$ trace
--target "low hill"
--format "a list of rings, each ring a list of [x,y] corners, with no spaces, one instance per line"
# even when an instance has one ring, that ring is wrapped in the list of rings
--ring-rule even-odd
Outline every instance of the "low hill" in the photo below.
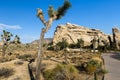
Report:
[[[52,42],[53,38],[45,38],[45,42],[43,43],[48,43]],[[39,40],[33,40],[35,41],[31,42],[31,44],[38,44]]]

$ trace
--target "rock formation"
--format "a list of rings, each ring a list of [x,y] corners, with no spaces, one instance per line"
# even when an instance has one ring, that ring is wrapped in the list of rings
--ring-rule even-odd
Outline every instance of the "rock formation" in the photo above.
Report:
[[[120,33],[118,28],[112,28],[113,38],[113,44],[116,49],[119,49],[120,41]]]
[[[54,32],[53,43],[55,44],[63,40],[64,39],[66,39],[69,44],[76,43],[77,43],[77,39],[83,38],[82,39],[84,40],[85,44],[84,45],[86,46],[91,44],[91,39],[92,41],[94,37],[98,37],[96,38],[99,39],[100,44],[102,45],[102,40],[110,41],[108,39],[108,35],[104,34],[102,31],[95,29],[86,28],[86,27],[73,24],[69,23],[68,23],[64,25],[59,25],[56,29],[55,34]]]

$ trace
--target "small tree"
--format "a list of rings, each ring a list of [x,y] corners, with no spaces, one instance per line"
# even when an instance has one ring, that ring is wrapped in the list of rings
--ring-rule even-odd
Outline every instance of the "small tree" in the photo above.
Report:
[[[48,31],[51,26],[53,22],[53,21],[58,20],[61,18],[63,17],[61,16],[64,16],[66,12],[69,8],[71,5],[69,1],[67,0],[65,0],[64,4],[62,4],[64,5],[60,7],[56,10],[51,6],[49,7],[48,12],[49,18],[47,22],[44,18],[44,15],[41,9],[38,8],[37,11],[37,15],[41,21],[44,25],[46,27],[42,28],[42,30],[40,35],[39,44],[38,53],[36,65],[36,77],[35,75],[36,79],[36,80],[40,80],[41,73],[40,75],[41,71],[42,57],[42,56],[44,52],[43,46],[42,46],[44,42],[44,36],[47,31]]]
[[[69,45],[67,41],[64,39],[62,41],[57,43],[56,46],[57,46],[61,49],[59,50],[63,50],[65,58],[65,62],[67,65],[68,61],[67,58],[68,46]]]
[[[16,35],[14,39],[14,40],[11,41],[11,37],[13,36],[12,33],[11,33],[7,31],[3,30],[3,34],[1,35],[1,39],[3,43],[2,52],[2,54],[3,58],[6,54],[6,51],[9,45],[13,43],[20,43],[20,38]]]
[[[57,46],[61,49],[59,50],[62,50],[68,47],[68,43],[64,38],[62,41],[57,43],[56,46]]]
[[[81,39],[77,39],[78,43],[77,41],[77,47],[81,49],[84,45],[84,41],[81,37]]]

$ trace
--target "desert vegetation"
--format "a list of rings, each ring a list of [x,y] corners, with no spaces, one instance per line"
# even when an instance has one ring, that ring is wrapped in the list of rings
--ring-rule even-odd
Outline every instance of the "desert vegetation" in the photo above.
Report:
[[[52,6],[51,5],[48,9],[48,20],[45,19],[45,13],[43,13],[43,10],[38,8],[37,11],[37,16],[43,24],[45,26],[41,29],[40,38],[35,44],[31,43],[27,43],[23,44],[20,40],[20,38],[17,34],[13,39],[13,35],[11,32],[4,30],[3,31],[1,35],[0,56],[0,80],[104,80],[105,74],[109,72],[105,67],[105,62],[103,56],[102,58],[102,54],[112,51],[117,52],[115,51],[120,51],[120,43],[115,36],[119,36],[115,33],[116,29],[112,29],[113,33],[112,36],[108,35],[106,40],[106,35],[101,32],[94,29],[86,29],[89,31],[80,31],[79,34],[79,38],[75,39],[72,39],[78,37],[78,34],[77,36],[72,38],[70,34],[77,34],[78,31],[75,30],[75,25],[67,24],[68,25],[66,30],[68,30],[69,34],[66,33],[67,35],[59,37],[58,38],[55,43],[55,39],[52,39],[49,43],[45,42],[45,35],[51,27],[54,21],[61,19],[66,14],[67,10],[71,7],[71,3],[67,0],[65,0],[63,5],[56,9]],[[85,38],[83,34],[83,38],[80,32],[84,32],[83,33],[87,32],[87,36],[89,35],[90,39],[87,37]],[[100,32],[100,35],[104,35],[105,39],[98,35]],[[74,32],[70,31],[72,28]],[[59,29],[62,26],[58,26]],[[58,34],[56,32],[54,35]]]

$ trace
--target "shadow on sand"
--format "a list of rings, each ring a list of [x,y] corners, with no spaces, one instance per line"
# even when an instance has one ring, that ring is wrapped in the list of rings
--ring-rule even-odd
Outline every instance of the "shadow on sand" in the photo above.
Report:
[[[111,57],[115,59],[120,60],[120,53],[115,52],[117,53],[112,53]]]

